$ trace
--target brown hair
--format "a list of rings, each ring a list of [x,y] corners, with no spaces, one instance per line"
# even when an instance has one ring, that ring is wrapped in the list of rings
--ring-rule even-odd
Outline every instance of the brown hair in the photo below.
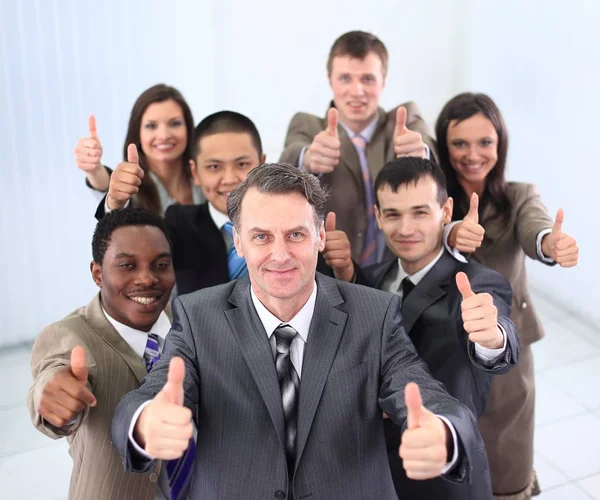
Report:
[[[439,159],[447,181],[448,194],[454,199],[453,220],[461,220],[469,211],[469,201],[464,190],[458,181],[456,172],[450,163],[447,139],[447,133],[450,122],[455,120],[459,123],[477,114],[481,113],[491,121],[498,135],[497,162],[486,178],[485,190],[479,204],[479,210],[480,216],[487,204],[491,203],[500,214],[506,214],[510,209],[510,201],[506,193],[507,189],[505,173],[508,144],[508,132],[500,110],[489,96],[481,93],[463,93],[456,96],[445,105],[437,120],[435,129],[438,142]]]
[[[189,167],[189,161],[192,157],[192,150],[194,142],[194,124],[192,114],[189,106],[179,91],[173,87],[162,84],[157,84],[143,92],[136,101],[131,112],[123,152],[124,161],[127,161],[127,146],[132,143],[137,146],[140,166],[146,174],[148,173],[145,155],[141,147],[140,132],[142,117],[148,106],[154,103],[173,100],[181,107],[184,118],[187,134],[187,145],[181,159],[181,167],[186,177],[191,179],[191,173]],[[137,205],[160,215],[161,208],[158,191],[150,176],[145,174],[137,194]]]
[[[375,53],[380,59],[382,63],[382,67],[384,78],[387,73],[388,61],[388,53],[384,44],[375,36],[369,33],[361,31],[351,31],[340,36],[334,43],[330,51],[327,62],[327,74],[331,76],[333,58],[339,56],[348,56],[358,59],[364,59],[371,52]]]

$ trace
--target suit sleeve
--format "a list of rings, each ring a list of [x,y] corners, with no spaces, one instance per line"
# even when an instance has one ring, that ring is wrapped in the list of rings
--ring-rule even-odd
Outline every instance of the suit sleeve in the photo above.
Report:
[[[316,117],[303,113],[296,113],[292,119],[289,125],[284,144],[284,149],[280,156],[280,162],[290,164],[296,166],[300,166],[298,162],[300,154],[303,148],[310,146],[315,136],[319,131],[316,123],[311,124],[312,121],[319,121]]]
[[[398,297],[392,297],[383,324],[381,348],[381,362],[379,402],[381,409],[398,425],[404,430],[407,413],[404,396],[405,385],[409,382],[415,382],[419,386],[424,406],[430,411],[449,420],[457,432],[459,452],[458,462],[454,469],[445,477],[450,480],[461,482],[467,479],[474,459],[477,455],[477,450],[483,446],[476,430],[476,423],[472,412],[448,394],[441,383],[433,379],[425,363],[421,361],[401,324],[400,303]]]
[[[516,327],[510,318],[512,303],[512,288],[506,279],[498,273],[488,268],[482,268],[477,272],[469,276],[472,290],[476,293],[487,293],[491,295],[498,312],[498,322],[506,332],[507,338],[506,349],[501,357],[491,366],[484,365],[475,354],[475,345],[471,342],[467,342],[471,363],[479,369],[494,374],[504,374],[511,370],[517,363],[519,359],[520,345],[519,336]],[[459,329],[467,337],[469,336],[463,327],[462,318],[458,317]]]
[[[539,260],[536,247],[536,239],[539,232],[545,229],[552,229],[554,221],[549,215],[546,208],[542,202],[536,187],[533,185],[527,185],[527,190],[523,201],[517,206],[512,208],[517,210],[516,223],[516,233],[520,244],[527,256],[535,260]]]
[[[154,366],[152,370],[144,379],[140,388],[125,395],[116,407],[111,427],[111,431],[113,443],[122,460],[126,470],[134,472],[147,472],[155,463],[140,456],[129,443],[129,429],[133,416],[141,404],[152,399],[166,384],[170,360],[176,356],[183,359],[185,366],[184,393],[184,405],[190,409],[195,420],[199,394],[200,380],[195,346],[191,326],[184,306],[179,298],[175,298],[172,303],[173,311],[173,325],[166,339],[164,348],[159,360]]]
[[[35,428],[48,437],[55,439],[75,434],[87,417],[88,411],[87,409],[74,425],[58,428],[45,421],[38,411],[40,400],[45,386],[57,372],[70,365],[70,358],[72,349],[77,346],[83,347],[85,351],[86,361],[88,372],[88,386],[93,394],[96,379],[97,367],[95,359],[80,335],[70,329],[58,324],[54,324],[45,328],[36,339],[32,350],[30,366],[33,379],[27,398],[27,404],[31,419]]]

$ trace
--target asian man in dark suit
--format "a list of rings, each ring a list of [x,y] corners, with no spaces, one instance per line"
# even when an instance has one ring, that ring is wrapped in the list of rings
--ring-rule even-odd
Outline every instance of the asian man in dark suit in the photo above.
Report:
[[[266,164],[252,171],[228,199],[228,213],[233,224],[236,251],[247,260],[248,278],[182,296],[173,300],[174,326],[167,338],[166,351],[139,389],[122,399],[115,413],[112,428],[113,441],[127,470],[144,471],[159,458],[174,459],[195,450],[189,498],[234,499],[260,499],[397,500],[388,467],[383,432],[382,410],[403,429],[400,452],[408,475],[418,480],[444,475],[448,481],[473,481],[472,466],[485,457],[473,414],[451,396],[429,374],[401,326],[397,296],[332,279],[315,272],[318,252],[325,246],[324,220],[326,195],[316,178],[288,164]],[[197,446],[189,441],[196,426]]]
[[[245,275],[246,268],[233,247],[232,226],[226,211],[226,203],[230,192],[242,183],[250,171],[266,161],[260,136],[254,123],[247,117],[234,111],[220,111],[206,117],[197,125],[194,136],[193,159],[189,161],[194,183],[201,188],[207,201],[199,205],[187,205],[173,204],[166,209],[165,218],[173,246],[173,264],[176,276],[176,288],[178,295],[221,284]],[[350,244],[344,232],[335,229],[335,216],[330,215],[328,222],[328,243],[318,260],[318,270],[323,273],[347,281],[362,283],[362,272],[350,259]],[[108,209],[120,209],[127,206],[138,181],[130,172],[140,173],[133,161],[119,164],[112,175],[108,195],[110,202],[107,206],[107,197],[98,206],[96,217],[101,218]]]
[[[468,407],[477,417],[484,411],[493,375],[508,372],[518,361],[519,341],[515,326],[510,319],[512,292],[509,284],[500,274],[473,261],[463,262],[456,259],[442,244],[443,228],[450,220],[452,212],[452,199],[447,196],[444,175],[440,168],[428,160],[416,158],[401,158],[388,163],[378,174],[375,183],[377,221],[385,236],[388,247],[398,258],[366,268],[365,273],[375,287],[402,296],[402,325],[434,377],[445,385],[449,393]],[[474,480],[472,485],[454,484],[438,479],[420,482],[409,480],[404,473],[401,460],[395,452],[400,441],[401,429],[389,420],[384,423],[391,470],[398,494],[404,499],[437,498],[452,500],[491,498],[491,487],[487,461],[474,464]]]

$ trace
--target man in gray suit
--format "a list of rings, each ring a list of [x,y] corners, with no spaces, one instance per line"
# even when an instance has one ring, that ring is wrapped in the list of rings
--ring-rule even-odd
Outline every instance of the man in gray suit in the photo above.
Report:
[[[519,358],[519,340],[516,328],[510,319],[512,296],[511,287],[502,275],[474,261],[459,261],[441,245],[444,227],[451,219],[453,200],[447,195],[444,175],[440,168],[428,160],[417,158],[401,158],[388,163],[380,172],[375,180],[377,220],[385,235],[388,246],[398,258],[365,268],[366,277],[376,288],[396,294],[402,298],[402,325],[435,379],[443,383],[449,393],[479,416],[485,410],[493,375],[506,373],[515,366]],[[481,500],[493,497],[486,453],[474,464],[472,485],[453,483],[436,478],[426,481],[412,481],[407,478],[396,450],[400,441],[401,429],[387,419],[384,426],[392,476],[398,493],[403,499],[440,498],[447,500]]]
[[[383,433],[382,410],[404,430],[400,450],[407,476],[418,480],[444,475],[449,481],[471,481],[471,469],[483,446],[472,413],[454,399],[428,373],[400,324],[399,299],[391,294],[335,280],[316,273],[317,254],[325,244],[324,219],[326,195],[316,178],[288,164],[267,164],[254,169],[228,199],[228,212],[235,229],[234,238],[237,253],[246,259],[249,278],[178,297],[173,302],[174,323],[161,358],[140,388],[124,397],[116,409],[112,427],[113,442],[128,470],[142,472],[153,466],[155,459],[174,459],[196,451],[190,499],[265,499],[390,500],[397,499],[389,470]],[[189,439],[196,427],[196,446]]]

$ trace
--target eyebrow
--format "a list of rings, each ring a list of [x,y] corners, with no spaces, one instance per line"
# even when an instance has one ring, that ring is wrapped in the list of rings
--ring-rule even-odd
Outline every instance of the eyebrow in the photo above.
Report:
[[[226,160],[215,158],[209,158],[204,160],[204,163],[224,163]],[[243,159],[249,159],[251,155],[246,154],[240,156],[233,159],[233,161],[239,161]]]
[[[430,209],[432,207],[428,204],[420,204],[422,205],[417,205],[409,207],[409,210]],[[391,213],[389,212],[397,213],[401,211],[395,208],[384,208],[380,211],[382,211],[382,213]]]
[[[248,230],[252,233],[254,232],[259,233],[271,233],[272,231],[264,229],[262,229],[258,227],[254,227]],[[303,230],[307,230],[307,226],[297,226],[290,229],[285,230],[286,233],[299,231]]]
[[[115,256],[116,259],[123,258],[130,258],[135,259],[136,257],[135,255],[127,253],[128,252],[121,252]],[[163,252],[153,259],[154,260],[158,260],[166,257],[171,258],[172,256],[170,252]]]

